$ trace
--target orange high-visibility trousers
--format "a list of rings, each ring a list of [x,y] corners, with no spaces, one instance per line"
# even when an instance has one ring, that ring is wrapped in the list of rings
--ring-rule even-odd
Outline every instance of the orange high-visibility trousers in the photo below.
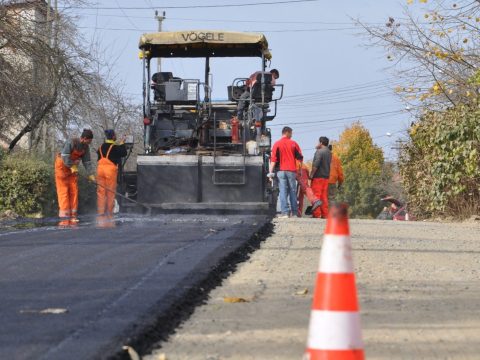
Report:
[[[309,178],[308,177],[308,169],[304,168],[300,168],[300,175],[297,171],[297,177],[296,175],[297,182],[299,186],[298,199],[298,216],[303,216],[303,204],[304,196],[306,196],[309,202],[313,205],[319,199],[314,193],[308,182]]]
[[[313,217],[316,218],[322,217],[323,218],[327,218],[328,214],[328,179],[320,178],[313,178],[311,184],[311,188],[316,196],[322,201],[322,205],[313,211]]]
[[[97,205],[98,215],[113,215],[115,196],[116,189],[117,185],[117,178],[118,170],[117,166],[112,162],[102,155],[102,158],[98,161],[97,172]]]
[[[57,155],[55,162],[55,180],[58,200],[59,208],[59,217],[77,217],[78,203],[78,175],[73,173],[70,168],[65,165],[60,155]]]

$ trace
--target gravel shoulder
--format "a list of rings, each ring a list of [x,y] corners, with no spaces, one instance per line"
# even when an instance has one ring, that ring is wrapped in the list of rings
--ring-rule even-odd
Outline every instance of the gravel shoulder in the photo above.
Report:
[[[363,334],[367,359],[477,359],[480,352],[480,227],[476,222],[471,224],[351,220],[354,263],[361,309]],[[239,266],[237,271],[224,281],[222,285],[211,292],[209,301],[196,309],[194,313],[167,342],[158,345],[158,349],[145,358],[149,360],[161,359],[163,354],[170,360],[271,359],[300,359],[305,347],[313,287],[320,251],[325,221],[304,218],[300,219],[274,219],[274,234],[267,239],[248,261]],[[229,302],[241,299],[246,302]]]

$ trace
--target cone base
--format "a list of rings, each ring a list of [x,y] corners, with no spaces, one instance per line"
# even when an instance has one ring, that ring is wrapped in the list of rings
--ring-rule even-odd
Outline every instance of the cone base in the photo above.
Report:
[[[363,349],[353,350],[326,350],[308,349],[305,353],[303,360],[365,360]]]

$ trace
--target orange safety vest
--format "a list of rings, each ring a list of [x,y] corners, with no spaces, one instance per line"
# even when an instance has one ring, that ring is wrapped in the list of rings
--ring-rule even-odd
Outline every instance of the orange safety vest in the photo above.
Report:
[[[344,176],[342,167],[341,162],[337,155],[336,156],[333,152],[331,162],[330,169],[329,184],[336,184],[337,182],[341,185],[344,181]]]

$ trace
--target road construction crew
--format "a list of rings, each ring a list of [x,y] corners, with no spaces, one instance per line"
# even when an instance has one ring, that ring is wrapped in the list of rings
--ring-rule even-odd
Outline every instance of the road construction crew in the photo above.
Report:
[[[332,152],[332,156],[330,168],[330,173],[328,189],[328,200],[331,205],[336,199],[337,190],[341,190],[340,189],[344,181],[344,177],[342,165],[340,160],[336,154]],[[333,148],[332,145],[328,145],[329,149],[331,152]]]
[[[60,154],[57,155],[55,162],[55,178],[59,208],[59,217],[64,218],[68,218],[72,222],[78,222],[77,216],[78,204],[78,164],[82,161],[91,182],[95,180],[93,172],[89,149],[89,145],[93,138],[93,132],[89,129],[84,129],[80,138],[72,138],[66,142]]]
[[[319,143],[312,164],[312,168],[310,176],[312,180],[311,187],[315,195],[322,201],[322,205],[313,212],[313,217],[318,218],[320,217],[327,218],[328,212],[328,183],[330,175],[331,153],[328,147],[329,139],[323,136],[319,138]]]
[[[109,129],[105,131],[105,141],[100,147],[97,152],[98,156],[97,175],[97,205],[98,215],[103,216],[112,216],[113,214],[115,196],[117,185],[118,167],[121,163],[121,158],[127,156],[127,151],[123,140],[118,145],[116,142],[116,135],[113,129]]]

